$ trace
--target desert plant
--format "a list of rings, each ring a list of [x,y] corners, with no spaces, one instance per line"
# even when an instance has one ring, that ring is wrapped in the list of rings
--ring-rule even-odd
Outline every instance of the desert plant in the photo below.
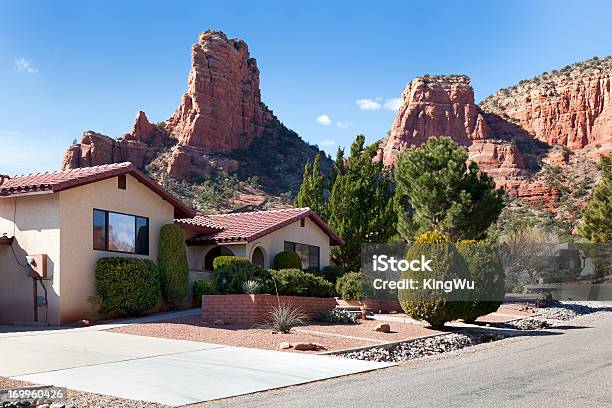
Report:
[[[158,253],[158,262],[161,290],[162,294],[172,309],[182,302],[188,293],[189,281],[189,270],[186,252],[185,242],[185,238],[180,227],[174,224],[168,224],[161,227],[160,231]]]
[[[220,293],[243,293],[243,282],[250,280],[266,281],[269,277],[269,273],[261,267],[252,264],[251,262],[244,258],[232,256],[222,256],[215,258],[213,264],[213,275],[212,279],[216,287]]]
[[[399,301],[404,311],[413,318],[427,321],[434,328],[440,328],[447,322],[463,317],[471,303],[465,300],[469,295],[463,290],[455,290],[448,292],[438,289],[424,289],[422,282],[426,279],[433,279],[437,281],[451,281],[457,279],[464,279],[469,281],[470,277],[468,268],[463,258],[445,234],[437,231],[433,231],[420,236],[408,250],[405,257],[408,260],[420,259],[423,257],[431,261],[431,271],[416,271],[408,270],[402,273],[401,279],[419,281],[420,289],[408,289],[398,290]]]
[[[289,333],[292,328],[297,326],[304,325],[307,318],[301,311],[302,310],[285,303],[279,302],[278,306],[273,307],[269,314],[269,326],[273,331],[283,333]]]
[[[273,264],[273,269],[279,270],[284,269],[302,269],[302,264],[300,256],[296,252],[292,251],[284,251],[279,253],[274,257]]]
[[[472,323],[479,317],[496,311],[502,303],[505,295],[505,275],[502,263],[496,248],[482,241],[461,241],[457,246],[458,251],[463,257],[469,269],[472,279],[475,283],[475,287],[473,295],[473,301],[466,311],[463,317],[465,322]]]
[[[95,273],[97,294],[100,298],[102,313],[115,313],[125,316],[139,315],[152,309],[157,303],[161,296],[158,267],[152,261],[144,259],[117,257],[107,257],[98,259]]]
[[[293,296],[329,297],[333,295],[334,289],[332,284],[321,277],[296,269],[284,269],[279,271],[271,270],[270,273],[277,287],[278,294],[282,295]],[[267,288],[268,293],[273,293],[274,288]]]
[[[338,309],[334,309],[332,310],[326,311],[319,314],[316,319],[317,321],[325,323],[351,324],[359,324],[359,319],[357,314],[348,312],[344,310]]]
[[[193,290],[192,288],[193,297],[197,305],[201,307],[202,301],[202,295],[215,295],[219,293],[213,282],[208,280],[196,280],[193,284]]]
[[[345,274],[337,280],[336,285],[336,291],[340,297],[344,300],[355,300],[359,301],[362,300],[362,293],[363,283],[362,274],[359,272],[350,272]]]
[[[249,279],[251,280],[247,280],[242,283],[242,289],[243,293],[248,294],[254,294],[259,293],[260,290],[262,286],[261,283],[256,280]]]

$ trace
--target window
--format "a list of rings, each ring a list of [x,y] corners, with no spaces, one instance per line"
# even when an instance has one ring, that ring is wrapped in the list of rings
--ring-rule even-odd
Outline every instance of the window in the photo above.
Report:
[[[284,250],[296,252],[300,256],[302,263],[302,269],[313,269],[320,270],[320,248],[317,246],[315,246],[287,241],[284,241]]]
[[[300,225],[301,227],[305,227],[305,218],[302,218],[300,221]]]
[[[95,209],[93,215],[93,249],[116,252],[131,253],[145,255],[149,254],[149,218]]]
[[[127,181],[126,175],[119,175],[118,178],[118,188],[126,191]]]

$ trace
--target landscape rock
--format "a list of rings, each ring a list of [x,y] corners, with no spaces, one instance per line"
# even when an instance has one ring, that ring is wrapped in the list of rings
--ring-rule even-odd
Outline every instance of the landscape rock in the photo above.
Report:
[[[374,331],[379,332],[386,333],[390,333],[391,331],[390,325],[385,323],[379,323],[374,329]]]
[[[283,350],[284,349],[288,349],[292,347],[291,344],[292,343],[286,342],[281,342],[279,346],[279,349]]]
[[[302,351],[310,351],[317,350],[322,347],[321,346],[317,344],[308,342],[292,342],[291,345],[295,350]]]

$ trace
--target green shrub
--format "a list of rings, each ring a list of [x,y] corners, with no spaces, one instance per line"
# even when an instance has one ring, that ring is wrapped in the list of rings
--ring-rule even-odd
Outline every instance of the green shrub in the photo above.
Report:
[[[101,301],[101,308],[103,313],[117,313],[123,316],[133,316],[142,314],[152,309],[157,303],[161,295],[158,269],[154,262],[144,259],[117,257],[108,257],[98,259],[95,273],[97,293]]]
[[[338,279],[345,274],[344,269],[339,266],[335,265],[329,265],[325,267],[319,272],[314,273],[321,276],[330,282],[335,285]]]
[[[233,256],[219,256],[213,262],[213,274],[212,279],[216,287],[220,293],[243,293],[243,283],[250,280],[258,281],[263,283],[269,279],[269,273],[261,267],[254,265],[245,258]]]
[[[296,252],[290,251],[284,251],[279,253],[274,257],[273,264],[273,269],[277,270],[288,269],[302,269],[302,264],[300,256]]]
[[[350,272],[345,274],[337,280],[336,287],[336,291],[340,297],[344,300],[355,300],[359,301],[362,300],[362,293],[363,283],[362,274],[359,272]]]
[[[202,295],[215,295],[219,293],[216,287],[212,281],[206,280],[197,280],[193,282],[193,290],[192,288],[193,297],[198,306],[201,306],[202,302]]]
[[[158,262],[161,290],[162,294],[170,306],[172,308],[180,304],[187,296],[189,284],[189,270],[186,252],[185,239],[182,231],[180,227],[174,224],[168,224],[161,227],[159,239],[158,256]]]
[[[463,257],[469,269],[472,279],[475,283],[475,286],[473,295],[474,299],[464,316],[464,321],[469,322],[474,322],[478,317],[483,316],[496,311],[502,303],[505,295],[505,274],[501,260],[495,248],[481,241],[462,241],[457,246],[458,251]]]
[[[334,309],[332,310],[326,311],[319,314],[316,319],[319,322],[327,323],[348,324],[359,324],[359,319],[357,314],[348,312],[344,310],[338,309]]]
[[[321,277],[296,269],[284,269],[282,270],[270,270],[271,277],[274,279],[279,295],[294,296],[329,297],[333,296],[333,285]],[[265,289],[269,293],[275,294],[274,282],[270,282],[269,287]]]
[[[460,254],[444,234],[436,231],[430,231],[420,236],[408,250],[405,257],[408,260],[421,259],[422,256],[432,260],[430,264],[432,271],[416,271],[408,270],[402,273],[401,279],[412,279],[420,285],[418,289],[410,289],[398,290],[399,301],[404,311],[413,318],[427,321],[434,328],[441,328],[446,322],[464,317],[471,302],[458,300],[469,297],[465,291],[454,290],[449,293],[439,290],[422,288],[423,279],[432,279],[446,281],[456,279],[470,279],[468,267]]]

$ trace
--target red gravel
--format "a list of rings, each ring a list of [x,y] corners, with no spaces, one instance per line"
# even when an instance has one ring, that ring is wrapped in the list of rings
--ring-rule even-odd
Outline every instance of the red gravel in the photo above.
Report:
[[[203,322],[200,316],[193,316],[161,322],[144,324],[136,324],[108,330],[113,332],[136,335],[203,342],[253,348],[278,350],[280,342],[310,342],[319,344],[329,351],[379,344],[386,341],[394,341],[412,338],[429,334],[438,333],[421,326],[403,323],[389,322],[394,333],[387,334],[374,332],[373,328],[380,322],[374,321],[365,321],[358,325],[313,325],[301,326],[288,334],[274,333],[269,329],[240,325],[229,325],[219,326]],[[357,337],[360,339],[334,336],[334,334],[345,336]],[[319,333],[304,332],[305,330],[319,332]]]
[[[0,376],[0,389],[17,388],[28,386],[35,385],[35,384],[29,382],[18,380],[16,380],[5,377]]]

